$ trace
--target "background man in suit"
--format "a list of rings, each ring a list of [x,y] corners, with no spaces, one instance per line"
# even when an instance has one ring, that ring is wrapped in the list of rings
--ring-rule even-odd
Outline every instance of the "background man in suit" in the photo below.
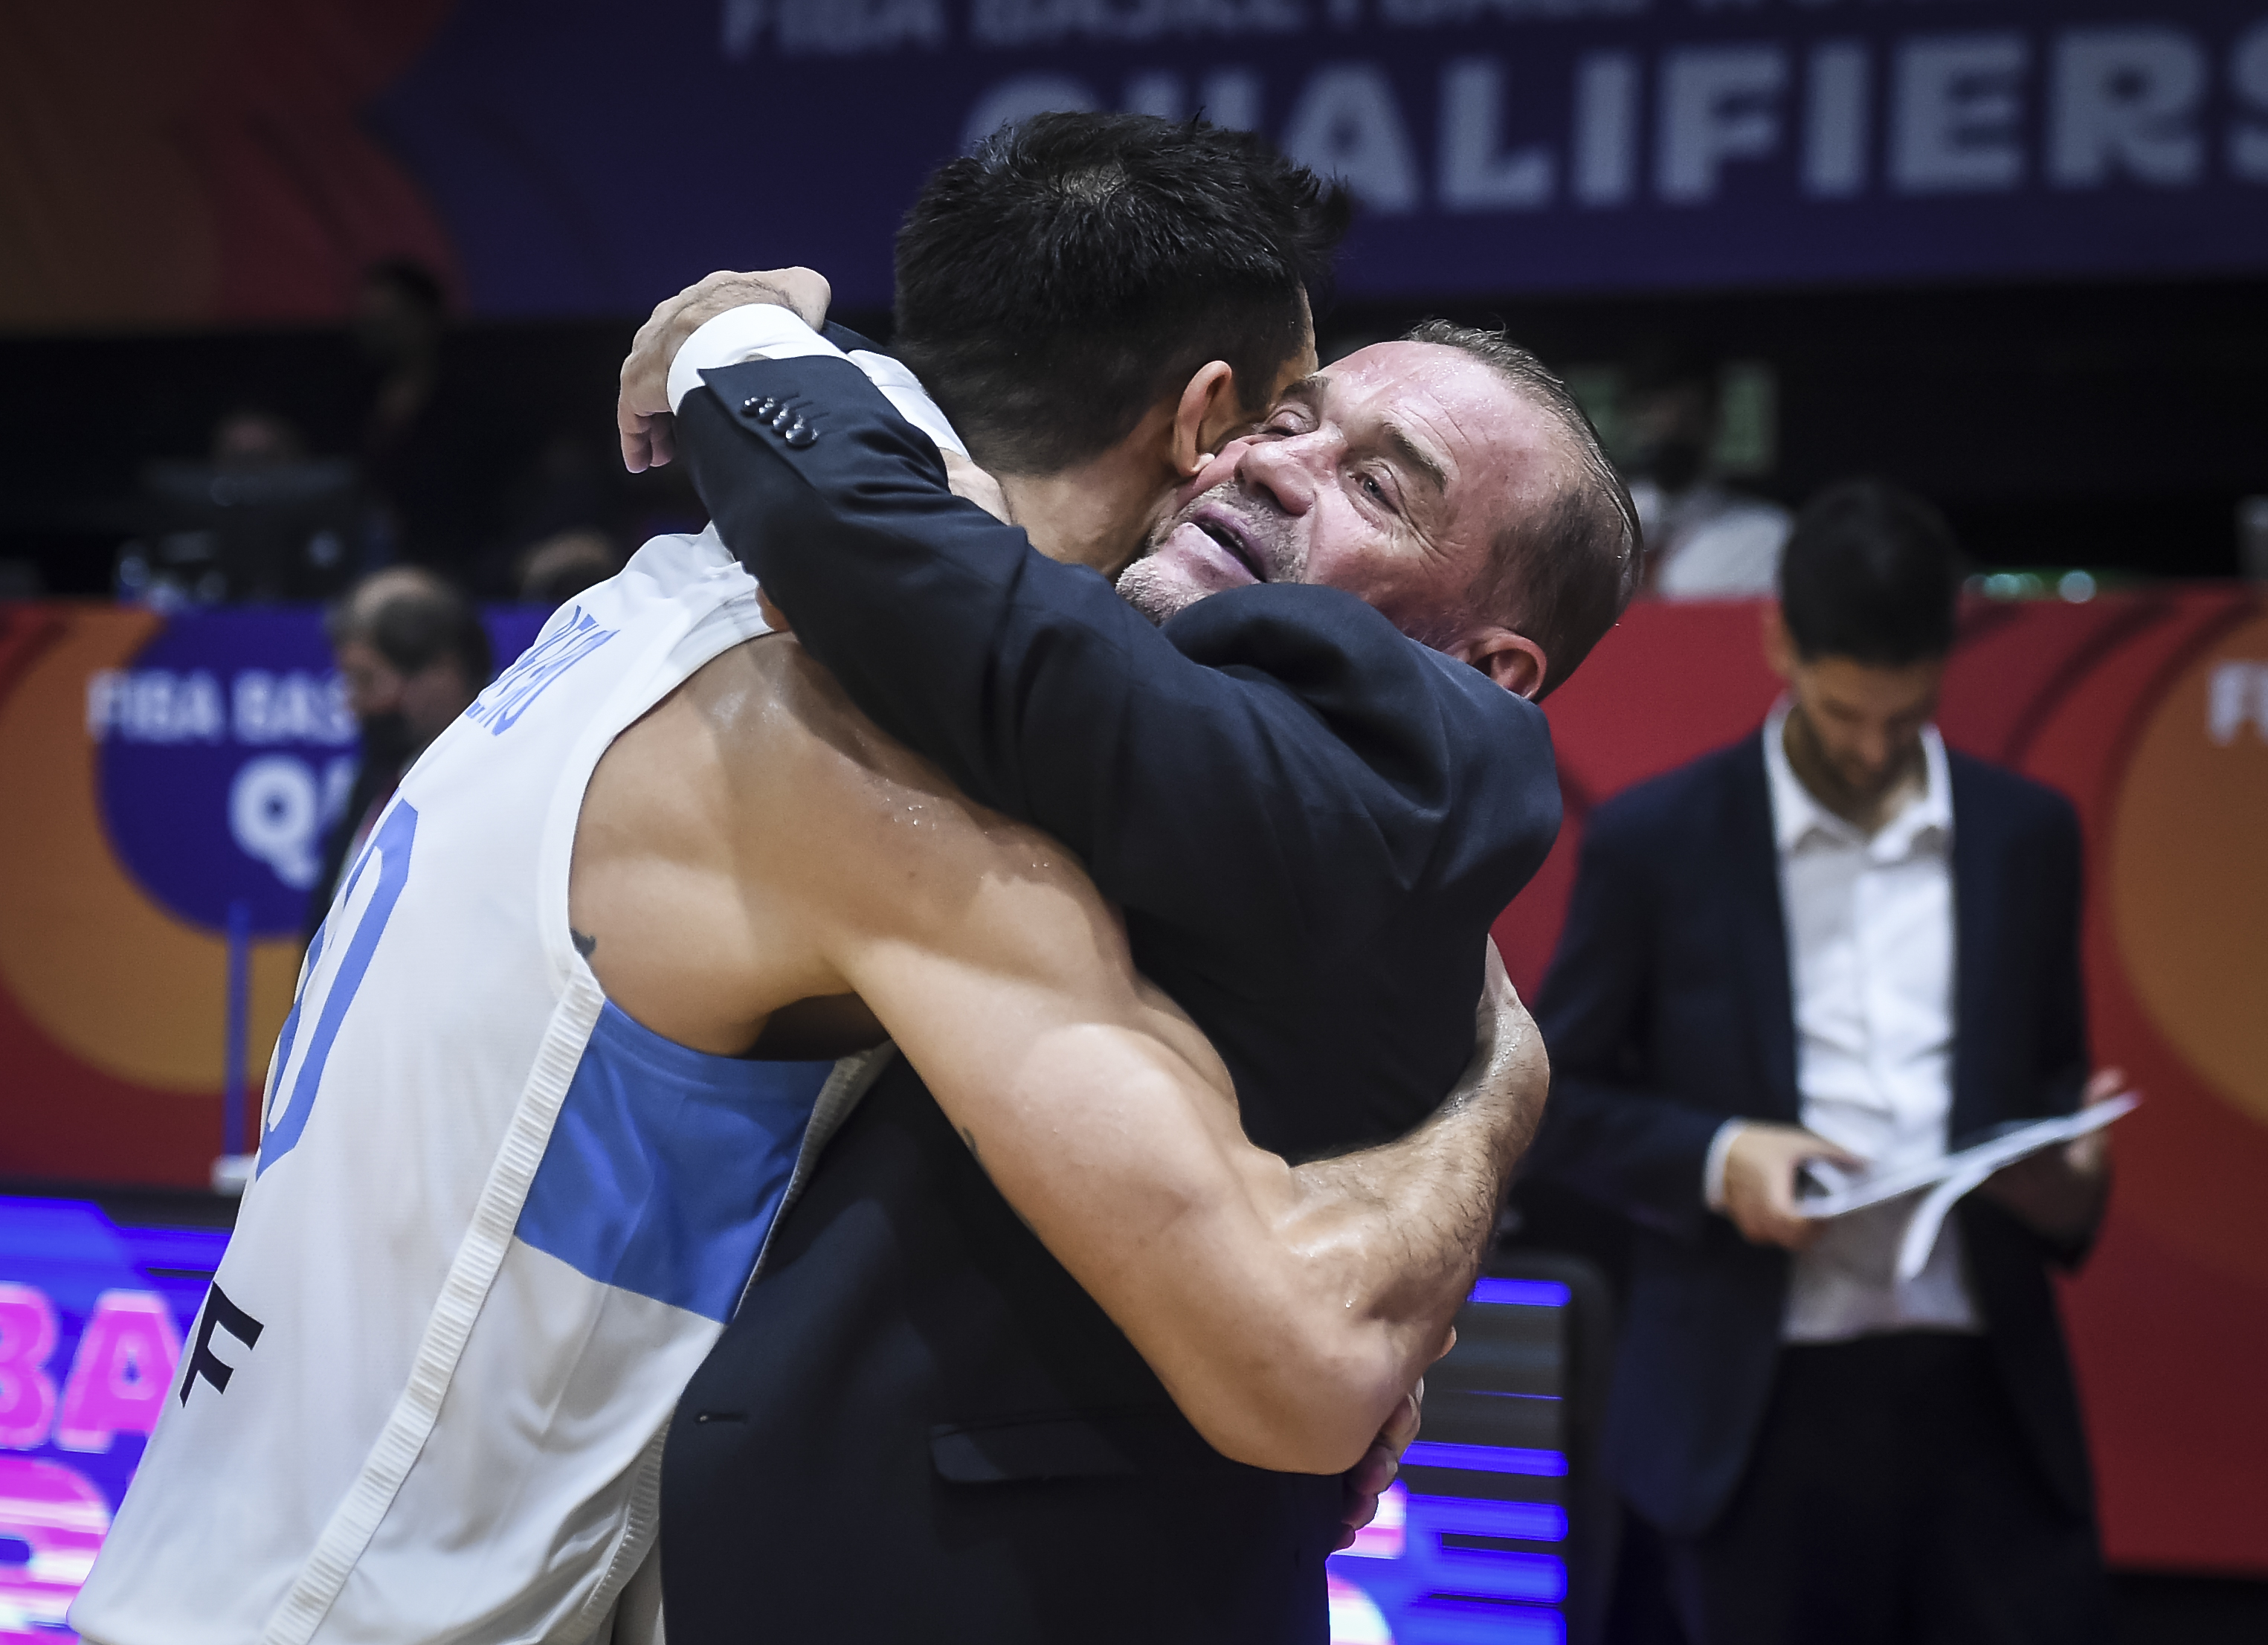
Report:
[[[2080,838],[2073,808],[2051,791],[1946,749],[1931,722],[1955,629],[1957,555],[1942,518],[1913,496],[1863,482],[1830,490],[1806,509],[1786,549],[1766,647],[1789,690],[1759,734],[1616,798],[1592,817],[1565,930],[1538,1007],[1556,1073],[1549,1115],[1527,1169],[1602,1200],[1632,1225],[1631,1291],[1608,1419],[1608,1462],[1629,1504],[1666,1536],[1674,1599],[1695,1645],[1896,1641],[2080,1641],[2101,1632],[2102,1588],[2080,1414],[2046,1272],[2083,1256],[2102,1211],[2109,1172],[2102,1135],[2008,1169],[1960,1206],[1918,1278],[1897,1281],[1892,1262],[1908,1201],[1823,1224],[1794,1215],[1800,1169],[1809,1160],[1891,1164],[1932,1156],[1999,1123],[2053,1115],[2116,1093],[2116,1071],[2089,1080],[2079,962]]]
[[[491,672],[490,645],[477,610],[463,593],[438,574],[416,566],[381,570],[360,582],[326,615],[326,631],[359,733],[355,783],[325,838],[320,870],[310,895],[305,933],[308,939],[322,922],[346,864],[357,854],[407,769],[487,684]]]
[[[682,446],[718,525],[859,707],[939,763],[961,791],[1048,829],[1123,905],[1137,962],[1204,1027],[1233,1071],[1245,1132],[1296,1159],[1395,1134],[1428,1111],[1470,1036],[1443,1007],[1469,988],[1474,944],[1549,847],[1557,801],[1536,694],[1571,671],[1627,599],[1636,564],[1629,505],[1565,389],[1500,337],[1439,329],[1357,356],[1286,392],[1258,436],[1219,446],[1185,437],[1226,363],[1189,347],[1174,313],[1248,277],[1175,267],[1215,257],[1217,164],[1160,172],[1123,144],[1158,142],[1157,122],[1042,122],[940,174],[901,239],[899,345],[971,437],[1033,540],[949,497],[935,447],[808,335],[672,371]],[[1339,1527],[1338,1480],[1239,1465],[1201,1442],[1129,1339],[985,1180],[992,1143],[959,1139],[909,1070],[893,1068],[833,1141],[731,1331],[682,1400],[663,1474],[670,1636],[725,1639],[749,1615],[798,1638],[1322,1640],[1324,1560]],[[1088,568],[1115,570],[1148,540],[1139,614]],[[1255,291],[1260,313],[1303,329],[1299,290]],[[753,321],[725,313],[685,343],[687,358]],[[955,244],[960,262],[932,269],[919,251]]]

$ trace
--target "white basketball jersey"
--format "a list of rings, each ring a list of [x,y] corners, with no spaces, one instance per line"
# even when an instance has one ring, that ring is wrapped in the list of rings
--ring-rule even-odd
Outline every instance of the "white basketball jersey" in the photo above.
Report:
[[[183,1359],[182,1375],[70,1621],[101,1645],[392,1645],[584,1640],[597,1628],[654,1537],[661,1442],[674,1404],[735,1308],[805,1162],[880,1065],[880,1053],[836,1065],[749,1063],[703,1055],[660,1039],[608,1005],[569,933],[568,871],[579,810],[594,764],[618,734],[719,652],[764,632],[753,582],[711,532],[650,542],[619,576],[570,604],[411,769],[345,878],[308,957],[269,1071],[257,1176]]]

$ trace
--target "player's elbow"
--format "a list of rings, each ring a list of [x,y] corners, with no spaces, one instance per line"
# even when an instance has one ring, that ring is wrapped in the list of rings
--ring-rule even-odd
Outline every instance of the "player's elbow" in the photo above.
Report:
[[[1198,1401],[1184,1401],[1185,1413],[1210,1444],[1232,1460],[1274,1472],[1329,1475],[1344,1472],[1360,1461],[1403,1392],[1398,1366],[1379,1344],[1346,1340],[1348,1333],[1317,1333],[1241,1368],[1239,1374],[1213,1381]]]

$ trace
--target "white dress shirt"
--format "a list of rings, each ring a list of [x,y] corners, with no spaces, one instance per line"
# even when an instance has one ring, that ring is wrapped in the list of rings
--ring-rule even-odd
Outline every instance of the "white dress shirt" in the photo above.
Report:
[[[1818,803],[1791,769],[1782,739],[1789,705],[1782,702],[1766,722],[1764,739],[1791,972],[1801,1125],[1878,1166],[1932,1158],[1947,1149],[1954,1041],[1955,934],[1951,853],[1953,819],[1945,749],[1934,727],[1924,729],[1925,786],[1872,837]],[[1895,1279],[1896,1250],[1912,1202],[1908,1199],[1830,1221],[1811,1247],[1795,1255],[1783,1331],[1785,1341],[1822,1343],[1905,1329],[1974,1331],[1982,1327],[1965,1276],[1958,1227],[1948,1220],[1923,1271],[1909,1282]],[[1710,1151],[1704,1191],[1712,1208],[1722,1208],[1724,1156],[1742,1120],[1721,1126]]]

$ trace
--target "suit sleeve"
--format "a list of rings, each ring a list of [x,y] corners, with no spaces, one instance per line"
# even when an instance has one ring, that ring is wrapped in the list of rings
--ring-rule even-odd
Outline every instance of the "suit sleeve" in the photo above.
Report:
[[[2046,969],[2036,1060],[2046,1092],[2046,1112],[2070,1112],[2076,1107],[2090,1070],[2084,978],[2081,962],[2083,855],[2079,822],[2066,801],[2058,799],[2042,858],[2045,865],[2044,907],[2037,962]]]
[[[1101,575],[1041,557],[1022,533],[949,494],[937,451],[847,362],[811,356],[714,370],[679,409],[680,441],[721,535],[858,705],[883,729],[938,763],[971,799],[1046,829],[1078,854],[1107,895],[1219,942],[1223,963],[1254,964],[1290,940],[1329,946],[1376,928],[1393,911],[1350,900],[1442,887],[1478,898],[1484,924],[1541,861],[1558,823],[1557,781],[1541,712],[1469,670],[1414,645],[1352,596],[1323,587],[1256,586],[1211,597],[1159,629],[1125,605]],[[814,436],[798,445],[754,411],[768,401],[792,406]]]
[[[882,352],[874,342],[858,333],[829,320],[820,329],[819,336],[847,355],[858,351]]]
[[[1645,1086],[1658,893],[1645,843],[1610,814],[1602,813],[1586,837],[1567,918],[1535,1011],[1551,1059],[1552,1081],[1545,1117],[1523,1171],[1567,1185],[1642,1225],[1681,1239],[1698,1240],[1707,1226],[1703,1177],[1709,1145],[1724,1118]]]
[[[2083,904],[2083,845],[2077,816],[2069,803],[2058,795],[2040,858],[2044,866],[2043,905],[2036,963],[2044,968],[2035,1059],[2046,1113],[2069,1113],[2076,1109],[2091,1070],[2081,947]],[[2047,1243],[2050,1258],[2066,1267],[2077,1267],[2088,1254],[2100,1227],[2100,1219],[2082,1238],[2067,1246]]]

